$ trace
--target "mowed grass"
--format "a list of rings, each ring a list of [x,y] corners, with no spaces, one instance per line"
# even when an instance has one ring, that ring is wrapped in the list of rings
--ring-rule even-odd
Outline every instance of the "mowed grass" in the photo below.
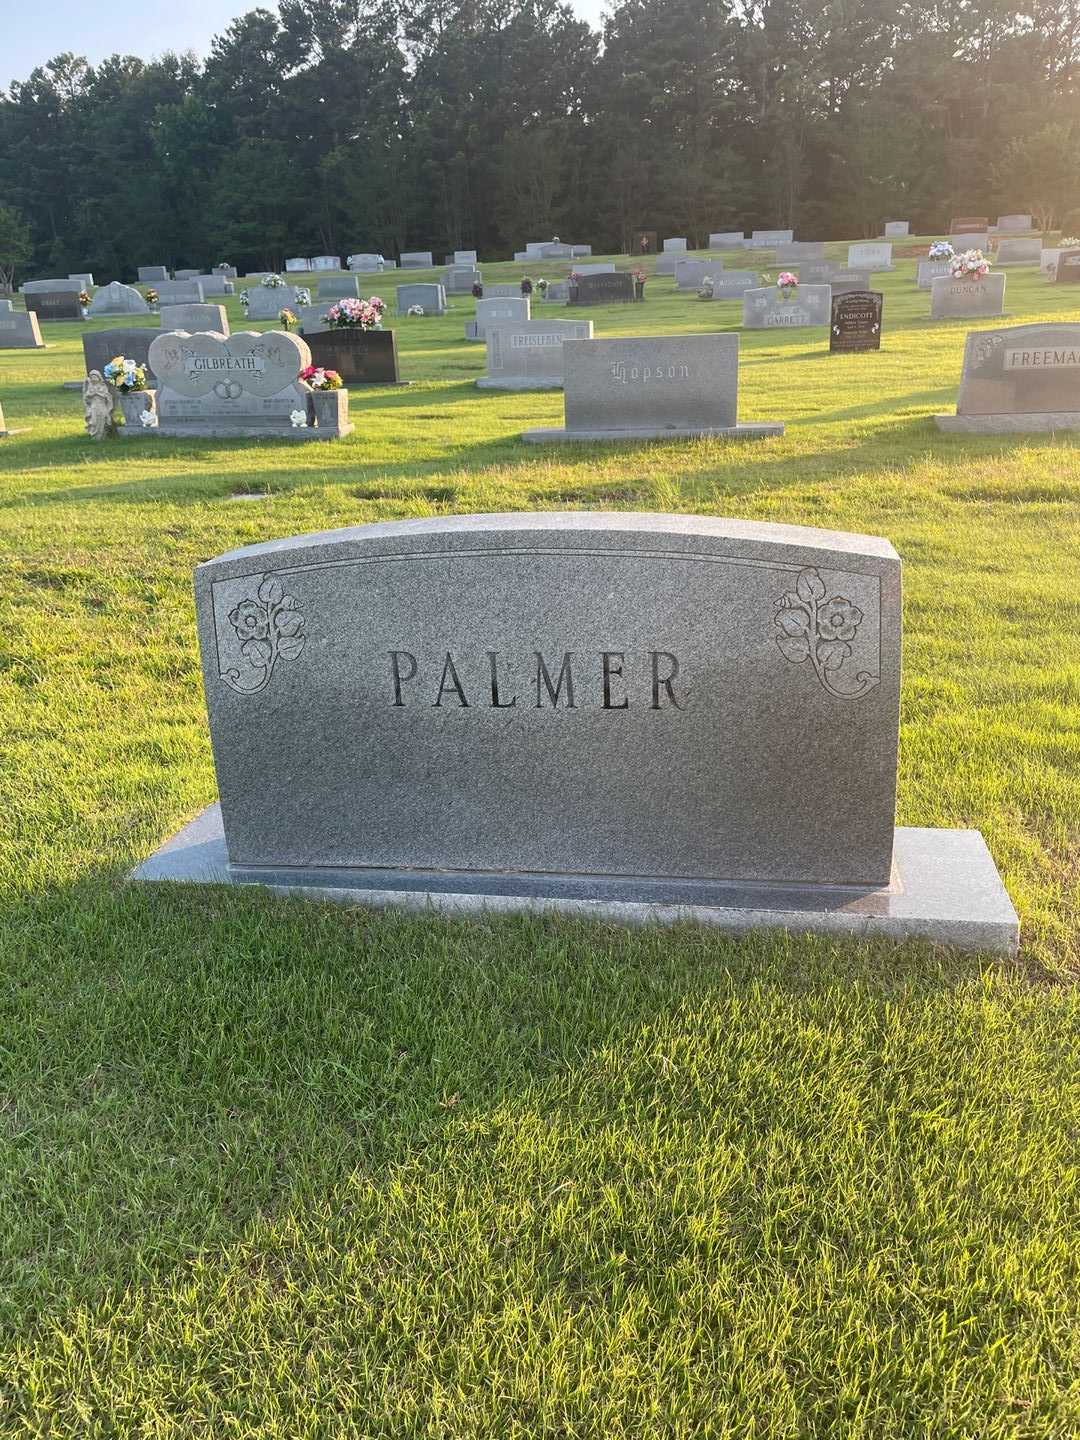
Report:
[[[1064,1437],[1080,1433],[1080,938],[1080,449],[1075,436],[943,437],[929,417],[954,406],[968,323],[931,324],[906,259],[887,277],[881,354],[829,357],[825,331],[741,334],[740,419],[784,419],[781,440],[535,448],[519,442],[523,428],[561,423],[562,396],[476,391],[484,350],[460,338],[473,302],[458,297],[448,318],[395,321],[408,388],[353,392],[354,436],[335,445],[127,439],[96,447],[83,436],[80,398],[59,385],[81,373],[81,325],[47,325],[45,352],[0,352],[0,402],[15,436],[0,442],[0,1428],[2,1436],[443,1437]],[[402,516],[546,508],[665,510],[777,520],[888,535],[905,561],[905,648],[898,823],[981,828],[1022,915],[1023,952],[1015,965],[940,950],[518,919],[450,922],[221,891],[126,888],[126,871],[215,795],[193,624],[190,571],[199,560],[258,539]],[[590,310],[598,335],[737,328],[738,305],[700,302],[654,279],[645,305]],[[1011,322],[1079,318],[1071,289],[1011,268],[1005,305]],[[520,276],[525,266],[483,266],[488,282]]]

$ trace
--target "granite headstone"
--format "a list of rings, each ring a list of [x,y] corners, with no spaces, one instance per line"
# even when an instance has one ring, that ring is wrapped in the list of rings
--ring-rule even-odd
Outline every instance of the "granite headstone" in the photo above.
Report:
[[[931,319],[992,317],[1002,315],[1006,282],[1006,275],[997,273],[990,273],[981,279],[955,279],[951,277],[938,278],[931,282]]]
[[[880,349],[883,305],[882,293],[867,291],[857,292],[853,291],[833,296],[831,303],[830,352],[856,352]]]
[[[15,349],[42,348],[44,344],[41,335],[36,312],[16,312],[9,300],[0,300],[0,349]]]
[[[514,322],[496,322],[486,325],[486,375],[476,380],[477,387],[514,390],[557,389],[563,386],[563,343],[569,339],[592,339],[593,322],[546,319]]]
[[[89,317],[135,314],[145,314],[149,312],[149,306],[140,292],[133,287],[125,285],[116,280],[96,290],[89,308]]]
[[[583,306],[618,303],[632,303],[635,299],[635,286],[633,276],[626,272],[582,276],[570,289],[570,304]]]
[[[446,293],[444,285],[431,283],[411,283],[398,286],[396,290],[397,313],[404,316],[412,306],[420,306],[426,315],[443,315],[447,312]]]
[[[216,304],[161,305],[159,317],[160,328],[165,331],[182,330],[192,333],[213,331],[227,336],[231,333],[225,307]]]
[[[785,296],[779,286],[762,287],[748,290],[743,294],[743,326],[748,329],[771,329],[830,325],[831,285],[801,285],[791,295]]]
[[[936,415],[937,426],[944,431],[989,434],[1080,429],[1080,323],[1060,323],[1022,326],[982,331],[967,336],[956,415]]]

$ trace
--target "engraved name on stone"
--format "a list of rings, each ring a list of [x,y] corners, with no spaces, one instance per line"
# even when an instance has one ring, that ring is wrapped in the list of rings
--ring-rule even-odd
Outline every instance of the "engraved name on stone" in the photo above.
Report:
[[[1049,349],[1039,350],[1007,350],[1004,356],[1004,369],[1009,370],[1036,368],[1080,368],[1080,350],[1072,349],[1053,350]]]
[[[674,380],[690,378],[690,367],[684,364],[654,367],[637,365],[628,365],[623,362],[617,362],[610,367],[611,376],[615,381],[626,384],[636,380],[644,383],[654,380]]]

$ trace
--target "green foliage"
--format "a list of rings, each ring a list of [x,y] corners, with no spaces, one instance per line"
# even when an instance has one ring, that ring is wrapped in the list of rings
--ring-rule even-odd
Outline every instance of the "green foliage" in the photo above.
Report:
[[[32,247],[30,229],[20,212],[9,206],[0,205],[0,292],[13,290],[16,269],[31,257]]]

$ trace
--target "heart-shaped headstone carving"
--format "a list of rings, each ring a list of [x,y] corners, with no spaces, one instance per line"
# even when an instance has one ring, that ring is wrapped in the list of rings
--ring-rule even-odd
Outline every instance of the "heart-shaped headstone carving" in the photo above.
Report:
[[[271,398],[297,382],[300,370],[311,364],[310,350],[304,339],[286,332],[239,332],[227,338],[212,332],[189,334],[183,331],[172,331],[159,336],[150,344],[149,364],[160,385],[188,398],[198,398],[213,393],[234,398],[247,394],[260,398]]]

